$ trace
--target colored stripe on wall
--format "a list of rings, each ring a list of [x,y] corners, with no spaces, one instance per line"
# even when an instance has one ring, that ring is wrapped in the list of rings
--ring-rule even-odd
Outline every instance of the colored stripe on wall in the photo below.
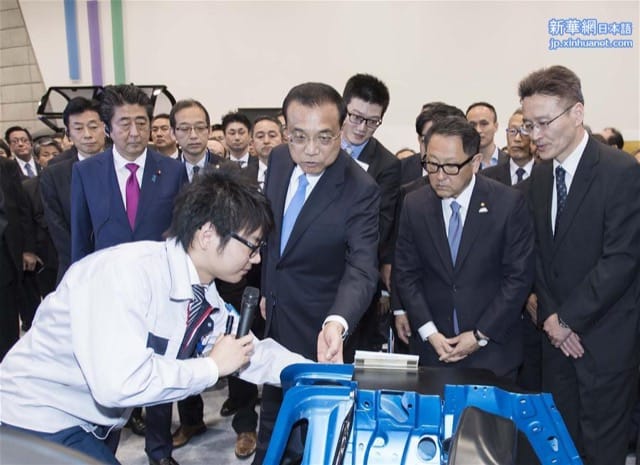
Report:
[[[90,45],[91,65],[93,85],[102,86],[103,84],[102,58],[101,53],[101,40],[98,5],[98,0],[87,0],[87,6],[89,37]]]
[[[114,72],[115,84],[125,84],[125,79],[124,46],[123,29],[122,0],[111,0],[112,33],[114,68]]]
[[[77,15],[76,0],[64,0],[65,23],[68,61],[69,79],[71,80],[80,80],[80,75],[78,40]]]

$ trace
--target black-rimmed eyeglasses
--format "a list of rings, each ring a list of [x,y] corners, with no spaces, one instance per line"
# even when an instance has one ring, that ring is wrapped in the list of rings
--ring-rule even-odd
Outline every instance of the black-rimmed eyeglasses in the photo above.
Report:
[[[448,163],[440,164],[428,161],[425,159],[423,159],[423,166],[426,172],[430,174],[435,174],[441,169],[445,174],[450,175],[457,175],[463,167],[472,161],[474,157],[470,157],[463,162],[458,164],[452,163]]]
[[[356,125],[360,125],[364,122],[366,126],[372,129],[376,128],[382,124],[382,119],[378,118],[367,118],[360,115],[355,114],[348,111],[347,114],[350,122]]]
[[[253,244],[236,233],[232,232],[230,236],[243,244],[250,249],[249,257],[251,258],[255,256],[265,244],[265,241],[261,241],[257,244]]]

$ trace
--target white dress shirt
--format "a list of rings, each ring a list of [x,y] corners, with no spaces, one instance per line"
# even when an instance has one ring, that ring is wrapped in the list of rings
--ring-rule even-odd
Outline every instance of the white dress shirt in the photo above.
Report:
[[[524,173],[522,179],[523,181],[529,177],[534,164],[533,157],[527,164],[521,167],[516,164],[511,158],[509,162],[510,167],[511,185],[514,186],[518,183],[518,177],[516,171],[520,168],[524,169]]]
[[[29,161],[30,162],[25,162],[21,159],[16,156],[14,158],[18,164],[23,174],[28,177],[29,175],[26,168],[27,163],[32,169],[34,177],[38,176],[38,171],[37,169],[35,160],[33,155]]]
[[[236,159],[233,155],[230,155],[229,160],[238,163],[241,163],[241,168],[246,168],[249,162],[249,158],[250,156],[248,152],[241,157]]]

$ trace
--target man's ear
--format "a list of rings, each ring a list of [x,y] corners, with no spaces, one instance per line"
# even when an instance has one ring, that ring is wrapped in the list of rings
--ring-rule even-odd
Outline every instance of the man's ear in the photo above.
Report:
[[[472,157],[472,161],[471,162],[473,168],[473,172],[475,175],[479,171],[483,156],[480,152]]]

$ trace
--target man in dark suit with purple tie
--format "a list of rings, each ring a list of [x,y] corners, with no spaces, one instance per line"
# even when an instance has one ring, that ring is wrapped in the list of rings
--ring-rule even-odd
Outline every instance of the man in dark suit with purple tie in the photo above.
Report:
[[[71,197],[72,198],[71,213],[72,263],[94,251],[121,243],[142,240],[161,240],[170,222],[174,198],[187,178],[182,164],[147,148],[152,108],[148,96],[140,89],[132,85],[106,86],[101,106],[101,117],[114,144],[113,148],[73,165]]]
[[[149,240],[160,241],[170,225],[174,199],[187,179],[186,172],[182,163],[147,148],[149,139],[152,107],[148,96],[140,89],[131,84],[105,87],[100,108],[101,118],[114,144],[110,149],[73,165],[72,172],[71,203],[71,257],[73,263],[94,251],[127,242]],[[171,435],[168,429],[161,439],[147,437],[146,448],[150,463],[171,463]],[[155,423],[154,414],[164,415],[164,411],[150,406],[147,410],[147,422]],[[154,431],[147,431],[148,436]]]

